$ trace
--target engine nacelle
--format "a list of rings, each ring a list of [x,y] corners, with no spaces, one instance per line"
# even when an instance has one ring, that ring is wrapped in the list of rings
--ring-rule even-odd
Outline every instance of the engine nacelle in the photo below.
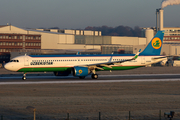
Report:
[[[54,75],[57,76],[67,76],[72,73],[70,72],[72,71],[58,71],[54,72]]]
[[[76,76],[80,77],[83,76],[87,76],[90,72],[87,67],[74,67],[73,71],[73,75]]]

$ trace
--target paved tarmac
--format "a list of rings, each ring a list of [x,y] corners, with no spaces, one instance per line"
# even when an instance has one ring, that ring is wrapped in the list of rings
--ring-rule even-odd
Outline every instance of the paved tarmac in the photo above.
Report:
[[[112,71],[114,72],[104,71],[98,72],[99,76],[98,80],[92,80],[90,76],[86,77],[85,80],[80,79],[77,77],[70,76],[64,77],[54,76],[52,72],[46,73],[28,73],[26,81],[21,80],[22,73],[12,72],[7,71],[4,69],[0,69],[0,112],[3,116],[5,120],[22,120],[20,119],[29,120],[33,120],[33,109],[36,108],[36,114],[39,120],[62,120],[66,119],[67,113],[70,113],[70,120],[81,120],[88,119],[93,120],[98,119],[98,113],[101,112],[102,120],[128,119],[129,111],[131,111],[131,119],[148,119],[159,120],[159,110],[161,110],[161,120],[166,120],[163,116],[163,112],[175,111],[174,120],[180,120],[180,111],[179,107],[180,103],[179,79],[180,75],[180,67],[153,67],[147,68],[145,67],[136,69],[121,71]]]
[[[70,76],[60,77],[62,76],[34,76],[36,75],[27,76],[27,78],[26,80],[22,80],[22,76],[10,76],[0,77],[0,82],[22,82],[22,81],[24,82],[29,81],[33,82],[46,81],[51,81],[52,83],[56,81],[92,81],[92,80],[96,81],[111,80],[111,81],[114,80],[122,80],[120,81],[127,80],[141,80],[158,79],[165,79],[167,81],[166,79],[180,79],[180,74],[139,74],[135,75],[136,74],[132,75],[99,75],[99,78],[97,79],[92,79],[90,75],[88,76],[84,79],[79,79],[78,77]]]

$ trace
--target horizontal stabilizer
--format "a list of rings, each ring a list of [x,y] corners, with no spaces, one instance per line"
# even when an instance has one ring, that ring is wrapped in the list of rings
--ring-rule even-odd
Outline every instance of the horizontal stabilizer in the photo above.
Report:
[[[163,57],[156,57],[151,59],[157,59],[168,58],[165,56],[161,56]]]

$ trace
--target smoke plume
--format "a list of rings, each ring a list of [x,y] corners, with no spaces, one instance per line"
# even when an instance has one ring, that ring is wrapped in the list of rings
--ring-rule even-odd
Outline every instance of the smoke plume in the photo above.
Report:
[[[163,8],[169,5],[176,5],[180,4],[180,0],[162,0],[161,8]]]

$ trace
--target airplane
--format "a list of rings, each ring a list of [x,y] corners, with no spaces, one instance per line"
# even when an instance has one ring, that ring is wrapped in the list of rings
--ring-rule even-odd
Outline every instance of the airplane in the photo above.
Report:
[[[156,63],[160,62],[164,60],[167,60],[166,56],[164,56],[160,55],[163,42],[164,32],[165,31],[158,31],[157,33],[142,52],[137,52],[137,54],[112,54],[90,55],[79,55],[81,54],[73,55],[26,55],[16,57],[10,60],[10,62],[6,63],[4,67],[6,69],[11,71],[22,72],[24,73],[22,79],[26,81],[26,73],[29,72],[54,72],[55,77],[56,76],[67,76],[73,72],[73,76],[80,77],[78,78],[83,79],[90,74],[91,74],[92,79],[97,79],[99,75],[95,73],[98,71],[110,70],[125,70],[137,68],[142,67]]]

